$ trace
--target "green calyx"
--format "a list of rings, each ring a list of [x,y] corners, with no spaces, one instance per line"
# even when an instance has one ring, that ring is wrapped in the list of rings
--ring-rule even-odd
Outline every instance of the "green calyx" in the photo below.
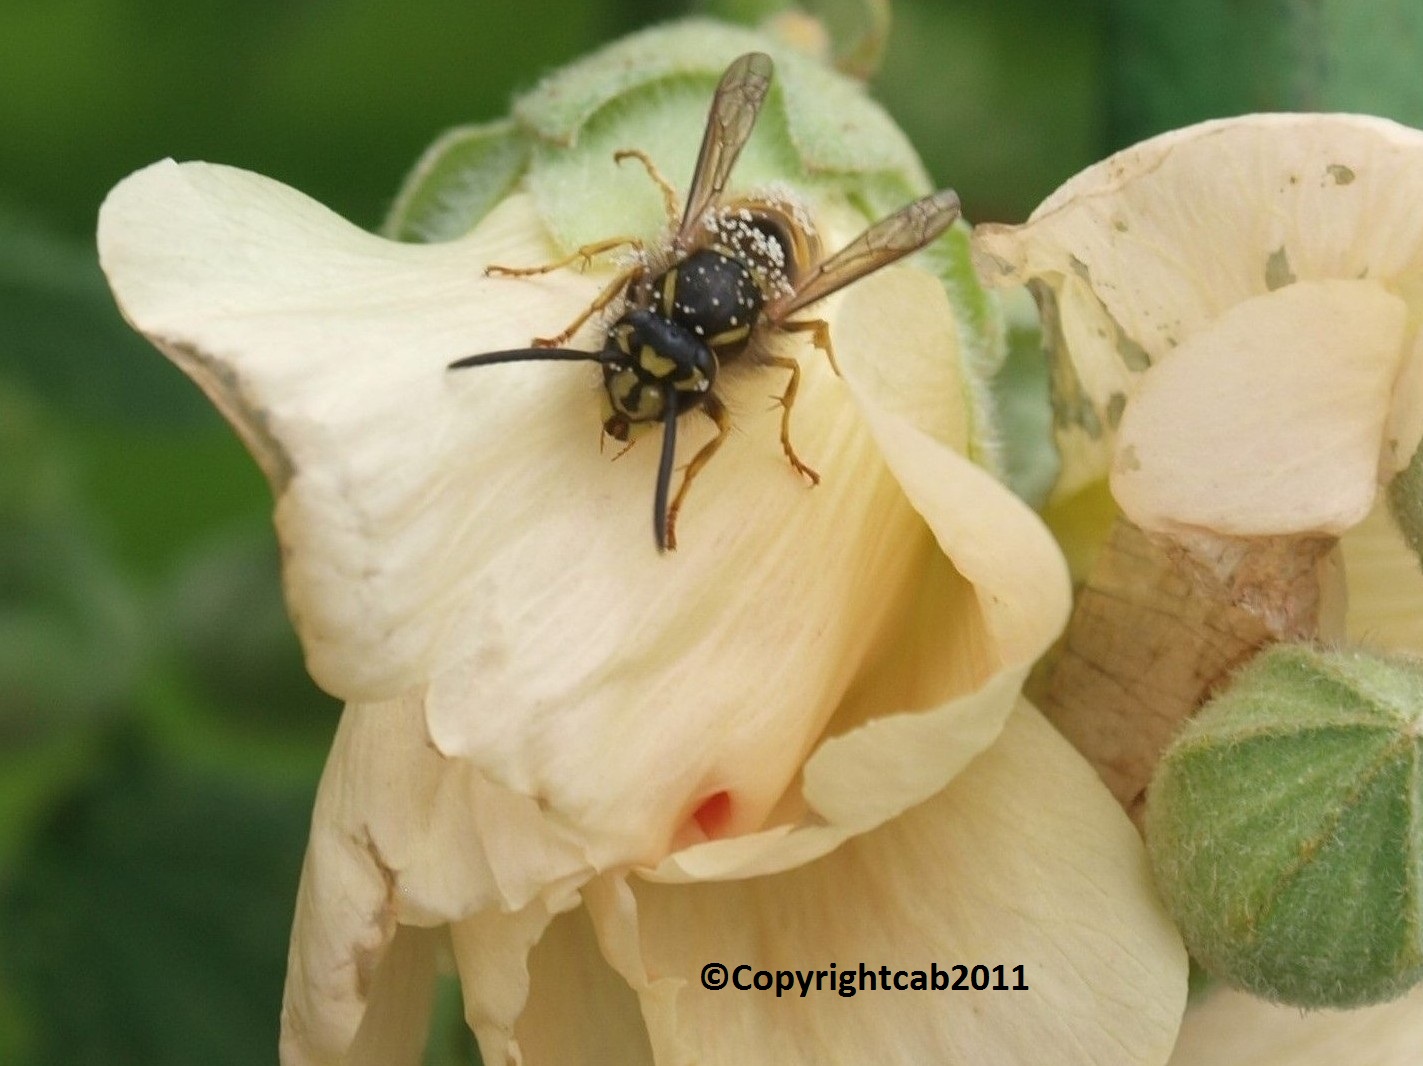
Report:
[[[1282,644],[1261,653],[1189,723],[1162,760],[1148,795],[1145,834],[1158,885],[1192,955],[1214,976],[1265,998],[1306,1007],[1352,1007],[1395,998],[1423,979],[1423,681],[1423,661]]]
[[[569,248],[615,232],[652,236],[665,224],[659,197],[635,165],[613,166],[610,153],[618,148],[639,147],[653,156],[675,185],[684,188],[694,162],[713,89],[729,62],[748,50],[770,53],[777,67],[771,98],[733,178],[744,189],[780,179],[810,194],[828,188],[854,194],[861,182],[895,187],[896,206],[929,190],[928,178],[905,135],[857,83],[783,43],[746,29],[704,20],[688,20],[630,35],[552,74],[515,103],[510,121],[452,129],[430,148],[409,177],[384,228],[389,236],[409,240],[446,240],[465,234],[499,198],[524,177],[555,240]],[[642,191],[628,204],[615,202],[636,185]]]

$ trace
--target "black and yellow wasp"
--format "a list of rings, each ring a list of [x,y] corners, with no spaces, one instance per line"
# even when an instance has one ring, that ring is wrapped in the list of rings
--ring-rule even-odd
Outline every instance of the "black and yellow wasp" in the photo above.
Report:
[[[654,498],[654,532],[658,550],[676,549],[676,519],[693,479],[719,449],[730,429],[730,418],[714,389],[721,364],[748,357],[790,372],[782,397],[781,444],[792,467],[815,484],[820,476],[798,458],[790,442],[789,419],[801,376],[796,359],[767,352],[764,340],[771,331],[804,332],[833,360],[828,325],[822,320],[789,320],[793,313],[930,243],[959,217],[959,200],[953,191],[942,191],[915,201],[873,226],[832,256],[822,259],[818,240],[796,205],[770,197],[722,202],[723,191],[768,93],[774,67],[768,55],[751,52],[733,61],[718,83],[684,208],[678,212],[676,193],[645,153],[634,149],[616,152],[614,159],[637,158],[661,190],[672,229],[665,247],[648,253],[637,238],[616,238],[583,247],[556,262],[530,268],[490,266],[488,274],[524,276],[548,272],[621,246],[633,246],[634,259],[564,331],[554,337],[534,339],[534,347],[477,354],[450,363],[450,369],[535,360],[589,361],[601,364],[606,395],[604,433],[626,442],[636,426],[661,422],[663,437]],[[669,506],[678,418],[699,409],[716,424],[717,433],[692,459]],[[619,314],[609,327],[601,351],[561,348],[586,321],[620,300]]]

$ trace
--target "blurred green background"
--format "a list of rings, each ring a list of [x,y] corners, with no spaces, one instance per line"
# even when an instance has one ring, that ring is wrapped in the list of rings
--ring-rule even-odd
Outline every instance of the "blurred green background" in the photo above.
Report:
[[[252,462],[193,386],[122,325],[95,263],[92,234],[97,203],[123,175],[163,156],[226,162],[258,170],[304,190],[367,228],[377,226],[408,165],[444,127],[496,117],[544,72],[624,33],[679,14],[714,10],[747,18],[777,2],[654,3],[649,0],[247,0],[0,0],[0,1062],[11,1064],[273,1063],[287,932],[315,783],[340,709],[308,681],[281,605],[268,493]],[[1402,0],[1339,4],[1290,0],[1062,3],[1058,0],[900,0],[876,91],[919,146],[937,181],[958,188],[972,220],[1019,220],[1060,181],[1113,148],[1166,127],[1213,115],[1273,107],[1357,107],[1420,122],[1419,4]],[[453,998],[445,998],[429,1062],[471,1061]],[[1360,10],[1394,19],[1381,41]]]

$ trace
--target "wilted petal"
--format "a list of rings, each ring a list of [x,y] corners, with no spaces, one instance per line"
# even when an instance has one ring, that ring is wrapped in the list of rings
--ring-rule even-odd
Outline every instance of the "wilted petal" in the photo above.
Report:
[[[414,695],[392,704],[348,707],[319,789],[294,922],[283,1016],[284,1063],[327,1063],[347,1054],[365,1017],[378,1008],[374,990],[382,986],[381,972],[409,926],[438,926],[488,912],[515,926],[507,912],[551,913],[576,902],[576,886],[589,875],[580,850],[546,822],[534,801],[491,785],[467,764],[441,756],[428,742],[420,700]]]
[[[1303,1011],[1297,1008],[1273,1004],[1245,994],[1222,988],[1211,992],[1202,1002],[1192,1005],[1185,1015],[1178,1046],[1168,1066],[1403,1066],[1417,1066],[1423,1046],[1423,989],[1388,1004],[1346,1011]]]
[[[1034,711],[1024,705],[995,744],[940,795],[812,865],[778,876],[709,885],[593,884],[587,893],[606,954],[643,996],[643,1008],[660,1064],[700,1062],[1014,1064],[1050,1060],[1055,1064],[1150,1066],[1168,1056],[1185,994],[1185,954],[1150,885],[1144,853],[1135,832],[1090,769]],[[858,969],[924,969],[960,965],[1024,965],[1029,991],[863,992],[848,1000],[827,990],[784,994],[701,987],[700,972],[710,962],[777,970]]]
[[[988,273],[1007,283],[1036,279],[1053,294],[1054,328],[1070,351],[1071,367],[1059,370],[1071,387],[1058,393],[1058,414],[1066,452],[1063,489],[1072,490],[1104,472],[1100,464],[1124,406],[1131,405],[1137,376],[1149,379],[1190,349],[1190,341],[1237,305],[1302,283],[1332,280],[1376,282],[1410,305],[1393,395],[1384,400],[1386,418],[1376,465],[1384,478],[1411,456],[1423,432],[1423,412],[1416,386],[1423,377],[1423,353],[1414,336],[1423,306],[1423,221],[1415,206],[1423,192],[1423,132],[1366,115],[1275,115],[1220,119],[1162,135],[1118,153],[1064,183],[1021,227],[984,226],[974,234],[980,261]],[[1349,345],[1357,323],[1352,315],[1330,326],[1332,347]],[[1285,362],[1291,349],[1255,343],[1247,357]],[[1274,406],[1260,402],[1263,422]]]
[[[1385,422],[1401,355],[1408,306],[1378,284],[1367,281],[1301,282],[1240,302],[1184,341],[1169,357],[1143,377],[1122,418],[1111,476],[1111,491],[1127,516],[1149,530],[1207,529],[1242,536],[1293,533],[1340,533],[1362,520],[1373,504]]]
[[[1206,122],[1158,136],[1123,151],[1073,177],[1038,207],[1025,227],[982,227],[975,239],[1019,282],[1030,276],[1077,275],[1086,279],[1113,319],[1154,363],[1169,355],[1174,345],[1238,302],[1297,280],[1388,278],[1423,268],[1423,221],[1414,207],[1423,188],[1423,133],[1384,119],[1353,115],[1264,114]]]

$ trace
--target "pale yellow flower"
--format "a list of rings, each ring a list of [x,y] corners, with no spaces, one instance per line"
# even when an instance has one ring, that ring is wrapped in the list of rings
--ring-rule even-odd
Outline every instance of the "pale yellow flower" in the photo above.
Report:
[[[752,366],[719,379],[737,429],[690,493],[673,555],[656,552],[647,515],[658,449],[644,442],[617,460],[599,452],[599,373],[584,364],[503,365],[450,374],[447,363],[469,353],[519,346],[573,318],[608,275],[562,271],[531,279],[485,278],[486,264],[544,262],[557,254],[526,194],[510,196],[464,239],[415,247],[368,236],[285,186],[229,167],[162,162],[125,180],[104,203],[100,255],[125,316],[199,383],[241,433],[273,484],[287,599],[314,678],[349,703],[319,790],[293,934],[281,1043],[285,1064],[419,1061],[435,970],[448,952],[486,1062],[1023,1062],[1134,1066],[1165,1061],[1184,998],[1184,953],[1149,886],[1140,842],[1093,773],[1017,694],[1025,673],[1062,627],[1070,597],[1062,557],[1033,513],[964,454],[970,435],[954,313],[938,279],[911,267],[888,268],[813,309],[830,323],[841,377],[802,339],[786,341],[805,372],[792,423],[796,448],[824,477],[813,490],[789,469],[778,444],[780,373]],[[771,970],[839,967],[1024,966],[1028,990],[788,995],[701,987],[699,971],[711,961]],[[824,232],[840,240],[847,204],[825,203]],[[687,455],[711,429],[684,418]]]

